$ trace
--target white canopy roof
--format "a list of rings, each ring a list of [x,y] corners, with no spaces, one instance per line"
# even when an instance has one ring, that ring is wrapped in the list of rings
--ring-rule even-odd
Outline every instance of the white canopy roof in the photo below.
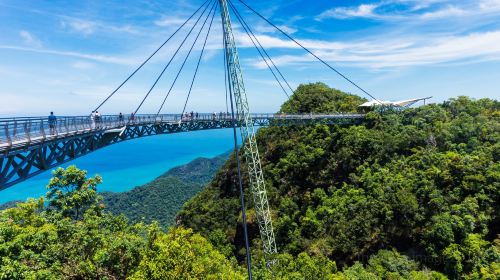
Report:
[[[390,106],[405,107],[410,106],[416,103],[416,102],[432,98],[433,97],[427,97],[425,98],[412,99],[408,100],[397,101],[391,102],[393,101],[374,100],[366,102],[360,105],[360,107],[364,107],[383,106]]]

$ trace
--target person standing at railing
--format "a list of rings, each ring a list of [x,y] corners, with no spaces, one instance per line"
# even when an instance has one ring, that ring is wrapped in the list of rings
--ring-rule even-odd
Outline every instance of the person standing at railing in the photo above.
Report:
[[[122,113],[120,112],[118,116],[119,125],[122,125],[124,122],[124,117]]]
[[[56,134],[56,130],[57,118],[52,111],[51,113],[50,111],[50,115],[48,116],[48,120],[49,124],[50,134],[54,135]]]
[[[133,111],[130,115],[129,120],[130,123],[135,123],[135,114]]]
[[[97,128],[101,128],[101,125],[102,121],[100,113],[97,110],[95,113],[95,120],[96,126]]]
[[[95,111],[92,111],[91,116],[90,114],[91,128],[92,130],[95,129],[96,125],[95,122],[96,118]]]

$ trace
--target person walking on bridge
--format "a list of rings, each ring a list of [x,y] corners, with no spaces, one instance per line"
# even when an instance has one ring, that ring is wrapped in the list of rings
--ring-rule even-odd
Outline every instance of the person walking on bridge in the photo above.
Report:
[[[56,134],[56,130],[57,118],[52,111],[51,113],[50,111],[50,115],[48,116],[49,128],[51,136]]]

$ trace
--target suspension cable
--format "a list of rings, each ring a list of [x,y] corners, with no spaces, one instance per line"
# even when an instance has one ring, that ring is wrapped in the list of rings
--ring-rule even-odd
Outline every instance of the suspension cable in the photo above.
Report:
[[[227,59],[225,53],[225,37],[223,33],[223,42],[222,40],[223,46],[223,53],[224,71],[224,77],[225,95],[226,113],[229,113],[228,104],[228,91],[227,86],[228,88],[227,66],[226,68],[227,63]]]
[[[165,41],[137,68],[109,95],[105,98],[105,100],[100,103],[94,110],[95,111],[99,110],[122,86],[126,83],[154,56],[186,25],[209,1],[210,0],[206,0],[181,26]]]
[[[293,95],[294,91],[280,70],[274,62],[266,50],[260,42],[248,24],[231,1],[228,2],[228,3],[242,25],[246,26],[246,28],[250,33],[260,47],[263,52],[271,63],[282,79],[290,90]]]
[[[242,0],[239,0],[241,3],[254,13],[283,34],[289,39],[291,40],[299,46],[318,60],[326,66],[332,70],[351,84],[376,101],[380,103],[382,103],[380,101],[371,94],[362,88],[357,84],[339,71],[332,66],[324,60],[319,57],[292,37],[287,33],[280,28],[258,12],[247,4]]]
[[[157,84],[178,53],[191,34],[192,32],[198,24],[200,20],[203,16],[206,10],[209,6],[207,6],[190,30],[167,64],[163,69],[151,87],[134,112],[134,116],[136,114]],[[206,22],[209,17],[210,13],[217,2],[215,1],[210,1],[210,3],[214,3],[209,13],[208,13],[204,23],[201,28],[202,30]]]
[[[196,68],[194,73],[185,103],[183,109],[181,116],[181,120],[182,120],[182,116],[185,112],[190,95],[197,75],[199,68],[205,49],[211,30],[215,16],[217,9],[216,7],[213,12],[212,18],[207,32],[203,46],[198,60]],[[218,5],[218,2],[216,0],[215,5]]]
[[[161,106],[159,108],[155,117],[155,120],[161,112],[167,99],[168,98],[180,75],[182,71],[196,44],[200,36],[213,9],[214,9],[215,3],[214,4],[211,9],[202,27],[199,31],[194,41],[179,70],[176,75],[176,76],[171,85],[165,97],[162,102]],[[215,7],[215,11],[217,10]]]
[[[225,35],[226,31],[226,27],[223,23],[223,31],[224,55],[226,63],[226,76],[228,83],[226,90],[227,92],[229,90],[231,113],[231,119],[233,131],[234,149],[237,165],[237,170],[239,186],[240,199],[240,203],[242,214],[242,224],[244,233],[244,237],[246,253],[246,259],[247,271],[249,280],[253,279],[251,267],[252,267],[249,240],[247,225],[246,209],[245,204],[245,194],[243,189],[243,185],[241,167],[241,160],[239,152],[238,142],[237,137],[237,125],[235,113],[235,108],[233,97],[233,90],[231,85],[231,76],[229,66],[229,57],[226,39]]]

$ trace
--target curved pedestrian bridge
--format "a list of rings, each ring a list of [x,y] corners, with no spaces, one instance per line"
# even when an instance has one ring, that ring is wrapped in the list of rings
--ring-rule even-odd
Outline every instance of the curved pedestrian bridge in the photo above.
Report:
[[[155,135],[213,129],[229,128],[233,127],[232,118],[227,114],[221,113],[205,114],[189,114],[182,116],[175,114],[153,115],[106,115],[96,119],[89,116],[77,116],[59,117],[49,122],[47,117],[28,117],[0,119],[0,190],[4,189],[51,168],[109,145],[136,138]],[[276,114],[255,114],[241,117],[237,115],[236,127],[247,120],[255,126],[284,125],[329,124],[353,124],[361,122],[365,115],[340,113],[338,114],[304,114],[298,115]]]

